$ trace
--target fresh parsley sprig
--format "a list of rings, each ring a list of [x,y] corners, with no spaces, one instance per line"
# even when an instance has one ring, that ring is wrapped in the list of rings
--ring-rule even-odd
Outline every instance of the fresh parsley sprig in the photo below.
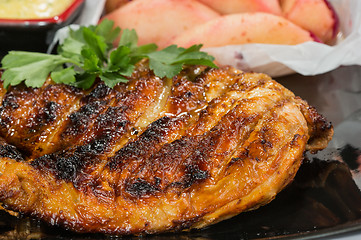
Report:
[[[118,38],[121,31],[118,27],[114,28],[114,23],[109,20],[105,20],[96,26],[81,27],[77,30],[70,30],[69,35],[58,48],[56,55],[52,54],[18,51],[11,51],[2,59],[1,63],[4,71],[1,77],[5,88],[17,85],[23,82],[29,87],[41,87],[46,80],[49,74],[54,82],[71,85],[85,89],[90,88],[98,76],[108,87],[113,87],[118,83],[128,81],[127,77],[131,76],[137,62],[145,58],[149,59],[149,67],[155,74],[161,78],[165,77],[170,78],[176,75],[182,70],[184,65],[204,65],[212,67],[217,67],[213,62],[214,58],[206,53],[200,51],[201,45],[194,45],[187,49],[172,45],[157,52],[157,45],[151,44],[138,46],[138,37],[134,30],[123,29],[118,47],[114,49],[113,42]]]

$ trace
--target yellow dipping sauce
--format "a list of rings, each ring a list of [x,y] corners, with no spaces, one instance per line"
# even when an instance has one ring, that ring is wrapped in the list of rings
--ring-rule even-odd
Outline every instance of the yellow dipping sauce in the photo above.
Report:
[[[0,19],[34,19],[51,18],[61,14],[75,1],[73,0],[0,0]]]

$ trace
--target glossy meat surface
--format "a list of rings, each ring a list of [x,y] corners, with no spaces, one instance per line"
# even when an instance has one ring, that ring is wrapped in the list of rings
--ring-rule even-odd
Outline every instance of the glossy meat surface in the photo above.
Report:
[[[139,65],[127,84],[122,83],[111,89],[99,82],[91,89],[86,91],[63,85],[55,85],[49,80],[42,88],[33,89],[22,86],[14,87],[7,91],[1,90],[0,149],[0,201],[5,209],[21,212],[79,232],[98,232],[122,234],[137,234],[200,228],[266,204],[293,179],[302,161],[304,150],[316,151],[325,148],[332,135],[332,126],[304,101],[264,74],[246,73],[227,67],[212,69],[200,66],[188,68],[172,79],[160,79],[152,74],[145,65]]]

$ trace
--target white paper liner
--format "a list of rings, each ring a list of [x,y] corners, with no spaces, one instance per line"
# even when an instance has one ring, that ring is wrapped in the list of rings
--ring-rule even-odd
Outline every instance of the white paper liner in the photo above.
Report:
[[[270,75],[274,77],[286,75],[295,72],[305,75],[316,75],[330,71],[340,66],[353,65],[361,65],[361,0],[329,0],[339,17],[340,29],[344,38],[333,46],[315,42],[308,42],[301,44],[292,46],[286,45],[258,44],[234,45],[202,49],[215,57],[218,64],[223,65],[231,65],[246,71],[262,72]]]

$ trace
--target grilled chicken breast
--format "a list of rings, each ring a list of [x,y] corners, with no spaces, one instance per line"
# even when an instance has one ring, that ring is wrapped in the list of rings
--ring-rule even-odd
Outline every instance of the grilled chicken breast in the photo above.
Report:
[[[1,90],[0,149],[0,201],[5,209],[24,213],[78,232],[97,232],[121,234],[133,234],[154,233],[204,227],[248,210],[254,209],[271,201],[294,177],[302,161],[305,150],[316,151],[325,148],[332,135],[332,126],[303,100],[264,74],[247,73],[228,67],[213,69],[200,66],[188,67],[172,79],[159,79],[149,70],[146,63],[140,63],[128,83],[121,83],[112,89],[99,82],[87,91],[64,85],[53,84],[49,79],[43,87],[35,89],[20,85],[7,90]]]

